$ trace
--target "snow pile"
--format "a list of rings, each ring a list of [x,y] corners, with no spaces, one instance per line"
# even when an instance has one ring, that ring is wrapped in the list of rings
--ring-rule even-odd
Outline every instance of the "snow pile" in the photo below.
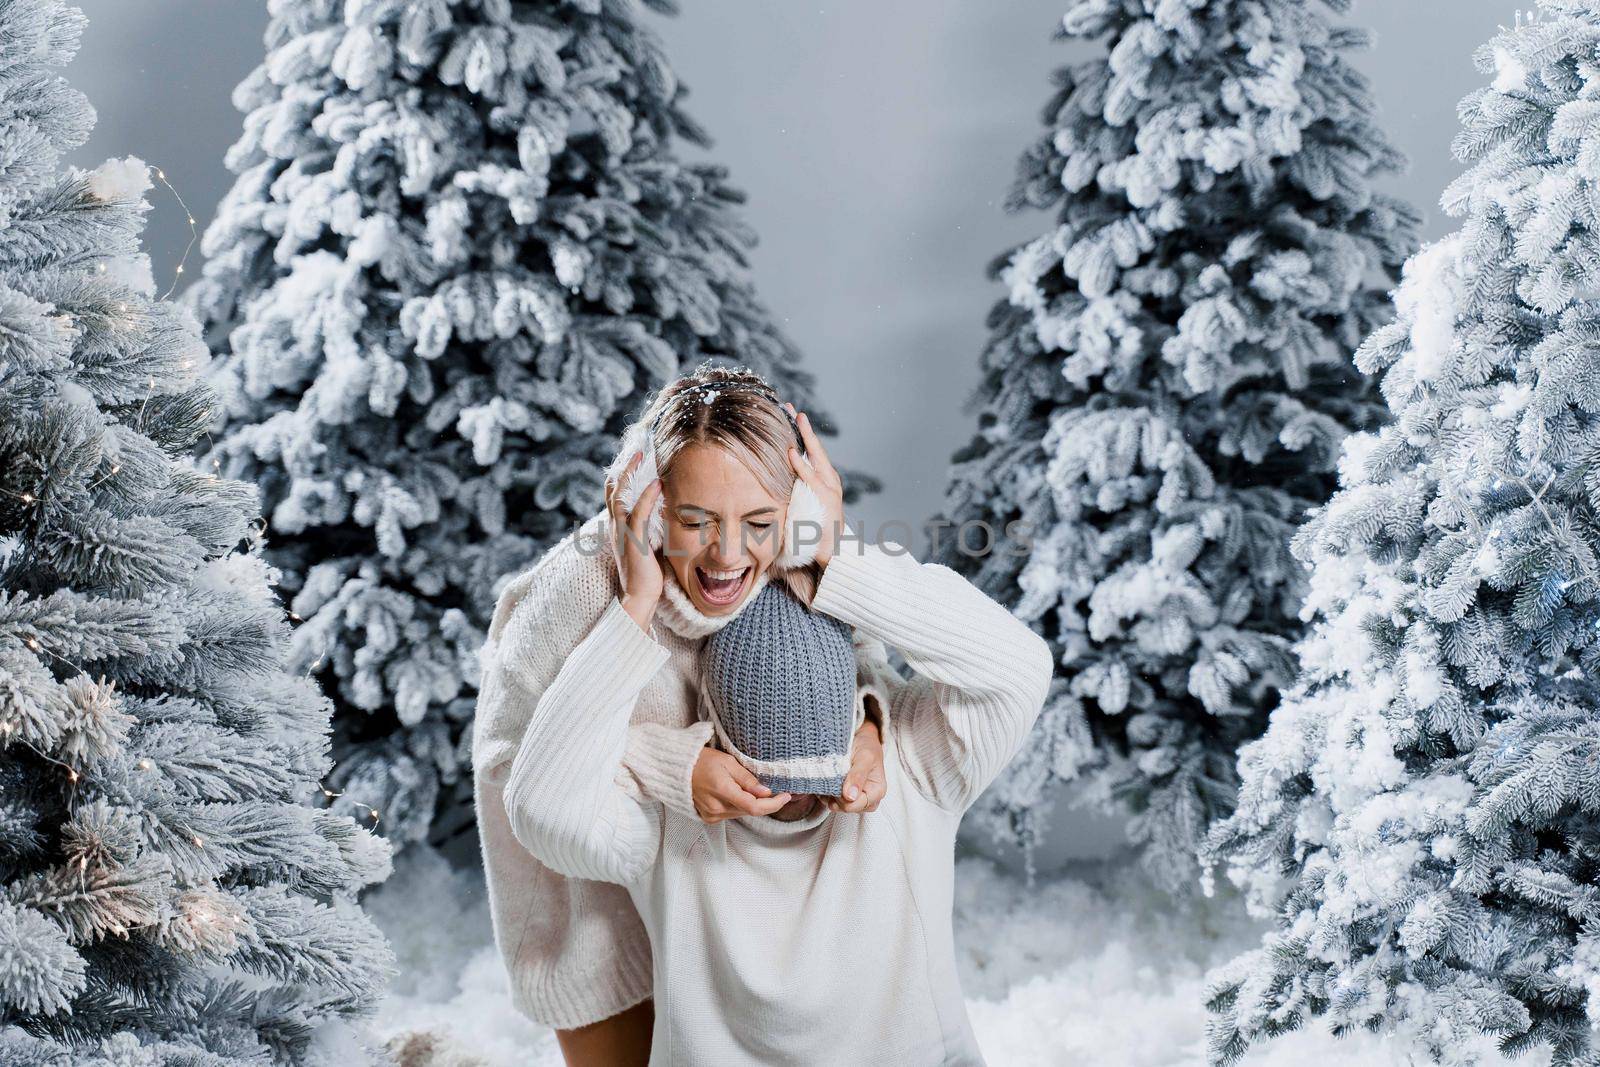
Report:
[[[1503,47],[1495,46],[1493,50],[1494,65],[1497,75],[1491,86],[1496,90],[1503,93],[1510,93],[1526,88],[1529,71],[1523,62]],[[1520,25],[1521,11],[1518,15]]]
[[[1055,1067],[1076,1062],[1108,1067],[1201,1067],[1204,1063],[1204,971],[1258,942],[1260,932],[1231,893],[1179,907],[1161,893],[1131,863],[1074,865],[1065,876],[1040,880],[1032,889],[985,858],[958,860],[955,914],[958,960],[973,1027],[991,1067]],[[563,1067],[552,1032],[521,1017],[510,1006],[506,978],[493,946],[481,878],[474,872],[452,872],[440,857],[419,847],[407,851],[389,881],[368,897],[368,911],[392,938],[402,972],[380,1012],[377,1026],[406,1067]],[[1308,1031],[1262,1047],[1241,1062],[1252,1067],[1358,1067],[1407,1062],[1396,1045],[1368,1035],[1336,1040],[1313,1025]],[[1539,1067],[1549,1059],[1541,1055],[1518,1060],[1519,1067]]]
[[[390,937],[399,972],[375,1022],[379,1032],[401,1056],[404,1067],[563,1067],[553,1032],[512,1010],[506,975],[494,946],[482,874],[476,871],[453,871],[439,854],[419,845],[406,850],[397,861],[393,875],[366,898],[368,914]],[[452,1045],[461,1055],[451,1057]]]
[[[149,164],[131,155],[122,159],[108,159],[86,175],[89,192],[99,200],[108,202],[125,201],[136,202],[152,187]]]

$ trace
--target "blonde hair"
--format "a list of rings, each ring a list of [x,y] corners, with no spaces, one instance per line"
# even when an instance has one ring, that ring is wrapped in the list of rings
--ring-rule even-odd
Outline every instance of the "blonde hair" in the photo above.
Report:
[[[647,405],[633,427],[653,426],[657,475],[665,482],[679,453],[691,445],[709,445],[724,450],[749,470],[766,492],[779,501],[789,501],[796,478],[786,452],[791,446],[804,450],[788,413],[780,407],[778,392],[750,368],[717,365],[707,360],[690,372],[663,386]],[[800,602],[808,607],[820,581],[820,566],[814,563],[790,570],[769,569],[769,579],[783,583]],[[727,389],[707,388],[727,384]]]

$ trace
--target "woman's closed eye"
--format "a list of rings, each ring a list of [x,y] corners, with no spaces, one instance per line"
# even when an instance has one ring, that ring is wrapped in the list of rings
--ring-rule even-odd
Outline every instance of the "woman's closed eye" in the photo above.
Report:
[[[709,528],[715,524],[708,523],[684,521],[682,524],[686,529],[702,529]],[[748,524],[757,529],[768,529],[774,524],[770,522],[753,522]]]

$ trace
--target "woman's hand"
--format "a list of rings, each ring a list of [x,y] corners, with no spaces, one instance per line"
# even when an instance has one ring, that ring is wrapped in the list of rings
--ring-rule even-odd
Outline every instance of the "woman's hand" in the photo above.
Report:
[[[781,809],[793,797],[787,792],[775,795],[733,756],[708,745],[701,752],[692,773],[691,786],[695,806],[703,822],[713,823],[749,815],[769,815]]]
[[[850,813],[875,811],[886,793],[886,777],[883,764],[884,751],[881,732],[877,723],[869,717],[857,730],[851,747],[851,766],[841,790],[841,797],[821,797],[822,803],[832,811]]]
[[[611,522],[613,556],[617,566],[622,592],[620,597],[625,609],[646,632],[664,590],[664,575],[661,564],[648,542],[648,520],[655,502],[661,491],[661,479],[655,478],[644,488],[631,512],[624,512],[619,485],[608,480],[605,487],[606,503]],[[624,470],[621,478],[631,478],[643,458],[643,452],[637,452]]]
[[[807,455],[802,456],[798,447],[790,445],[788,453],[792,469],[815,493],[823,505],[827,515],[815,556],[816,563],[825,566],[837,549],[844,526],[842,479],[832,465],[820,440],[813,430],[806,414],[797,412],[792,404],[785,402],[784,407],[797,418]]]

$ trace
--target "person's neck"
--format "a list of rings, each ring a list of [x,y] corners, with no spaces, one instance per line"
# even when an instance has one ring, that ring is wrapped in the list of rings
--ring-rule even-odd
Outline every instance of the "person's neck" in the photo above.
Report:
[[[821,801],[815,794],[802,794],[794,797],[781,808],[771,814],[771,818],[784,822],[791,822],[803,819],[812,814]]]

